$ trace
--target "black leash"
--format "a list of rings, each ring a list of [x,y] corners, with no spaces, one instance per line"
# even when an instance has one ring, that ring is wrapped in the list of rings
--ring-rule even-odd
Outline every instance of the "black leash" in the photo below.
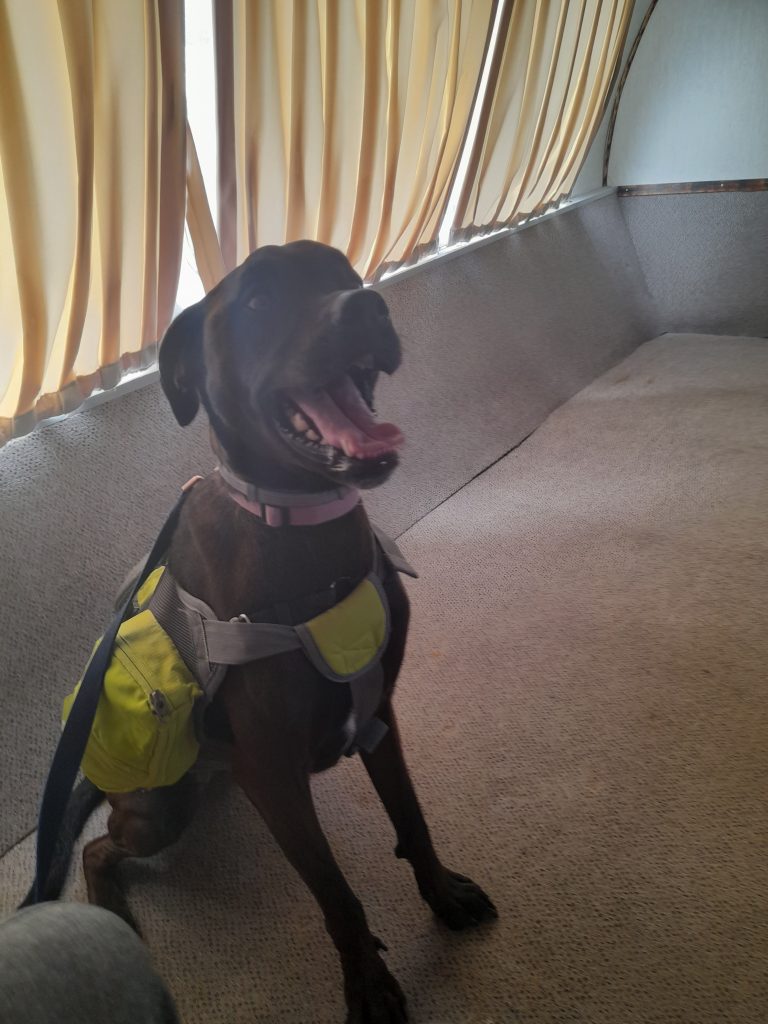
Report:
[[[47,777],[40,806],[37,835],[35,880],[25,905],[40,903],[45,900],[45,890],[65,812],[90,734],[106,672],[111,660],[114,643],[121,624],[131,611],[134,598],[150,574],[161,562],[168,549],[177,524],[182,506],[189,492],[184,490],[160,531],[141,573],[128,596],[99,643],[86,669],[79,689],[59,739]]]

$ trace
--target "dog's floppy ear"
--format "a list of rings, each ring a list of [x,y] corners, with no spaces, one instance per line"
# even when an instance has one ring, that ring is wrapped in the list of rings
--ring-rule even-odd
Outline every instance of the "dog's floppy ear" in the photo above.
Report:
[[[180,425],[185,426],[192,422],[199,409],[203,370],[202,351],[202,339],[204,315],[204,299],[182,311],[173,321],[164,335],[159,351],[159,369],[162,388]]]

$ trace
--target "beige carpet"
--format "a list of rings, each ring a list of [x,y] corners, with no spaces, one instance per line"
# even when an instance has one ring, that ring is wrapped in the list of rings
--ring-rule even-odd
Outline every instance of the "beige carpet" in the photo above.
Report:
[[[457,937],[438,928],[416,896],[407,868],[392,856],[393,836],[358,763],[347,763],[316,781],[317,802],[340,861],[367,908],[372,928],[391,946],[388,961],[409,997],[414,1024],[761,1024],[768,1004],[767,744],[768,341],[671,335],[649,343],[552,415],[528,442],[407,532],[404,547],[424,573],[410,588],[415,608],[413,635],[398,699],[413,770],[444,859],[485,884],[501,910],[496,927]],[[215,786],[196,825],[173,854],[131,869],[131,898],[158,964],[176,993],[186,1024],[338,1024],[343,1018],[338,971],[318,913],[259,821],[238,793],[223,782]],[[0,864],[3,907],[9,910],[28,880],[30,840]],[[71,895],[83,898],[79,876]]]

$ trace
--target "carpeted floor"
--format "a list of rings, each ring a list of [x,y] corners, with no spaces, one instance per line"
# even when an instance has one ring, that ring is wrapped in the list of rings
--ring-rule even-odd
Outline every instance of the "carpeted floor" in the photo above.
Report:
[[[501,910],[500,922],[485,931],[456,937],[436,926],[418,899],[406,867],[392,856],[392,833],[358,763],[346,763],[315,782],[320,811],[342,866],[367,908],[372,929],[390,945],[388,961],[408,995],[414,1024],[760,1024],[768,1004],[768,821],[766,571],[768,558],[768,340],[680,335],[651,341],[552,415],[530,440],[408,531],[403,545],[424,575],[410,586],[415,615],[410,649],[398,696],[404,736],[427,814],[446,861],[486,885]],[[186,1024],[338,1024],[343,1018],[339,972],[316,908],[243,798],[222,779],[213,786],[197,823],[173,853],[129,869],[132,902],[160,969],[176,993]],[[0,862],[2,909],[10,910],[29,878],[31,839]],[[84,898],[79,873],[69,895]]]

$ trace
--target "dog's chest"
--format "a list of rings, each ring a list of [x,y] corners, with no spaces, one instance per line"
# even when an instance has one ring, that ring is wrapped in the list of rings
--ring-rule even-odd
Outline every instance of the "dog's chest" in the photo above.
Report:
[[[372,569],[373,539],[366,515],[361,506],[339,520],[313,527],[270,528],[227,503],[217,516],[192,516],[180,529],[172,551],[171,568],[180,585],[209,604],[220,618],[227,619],[243,614],[252,619],[294,625],[302,622],[342,599]]]
[[[244,577],[236,589],[237,614],[246,614],[251,620],[273,622],[285,625],[298,625],[320,614],[346,598],[370,570],[370,558],[360,551],[309,543],[304,539],[304,543],[275,546],[269,544],[263,547],[245,572]]]

